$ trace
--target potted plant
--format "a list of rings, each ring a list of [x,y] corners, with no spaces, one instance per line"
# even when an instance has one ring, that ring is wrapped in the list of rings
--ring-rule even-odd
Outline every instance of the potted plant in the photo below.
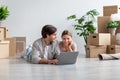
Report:
[[[120,24],[115,21],[110,21],[109,23],[108,21],[107,28],[108,28],[110,33],[113,35],[115,35],[116,31],[116,29],[120,26],[118,25]]]
[[[75,23],[76,22],[73,26],[74,26],[76,31],[77,31],[77,35],[82,36],[83,36],[86,44],[87,44],[87,38],[91,33],[95,33],[96,29],[94,25],[94,23],[96,20],[95,21],[95,16],[99,15],[99,13],[96,9],[92,9],[94,10],[91,10],[87,12],[86,13],[86,14],[79,18],[76,17],[76,15],[72,15],[66,18],[69,20],[70,19],[74,19]]]
[[[1,6],[0,9],[0,24],[1,22],[1,21],[6,20],[6,19],[9,15],[9,11],[7,6]]]

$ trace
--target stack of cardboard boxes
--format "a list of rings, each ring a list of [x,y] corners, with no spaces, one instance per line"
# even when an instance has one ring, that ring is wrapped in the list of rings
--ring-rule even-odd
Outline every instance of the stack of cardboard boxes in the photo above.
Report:
[[[110,20],[111,13],[112,14],[118,13],[118,6],[116,5],[112,5],[114,6],[104,6],[103,9],[103,16],[99,16],[97,22],[98,20],[98,33],[92,34],[88,37],[88,44],[86,46],[86,57],[89,58],[97,58],[98,56],[98,54],[107,53],[105,54],[109,54],[113,53],[112,54],[116,53],[120,53],[120,45],[117,45],[116,36],[117,35],[112,35],[109,33],[107,28],[106,27],[108,23]],[[120,32],[120,28],[118,28],[116,33],[119,33]]]
[[[26,37],[9,37],[8,34],[8,29],[5,27],[0,27],[0,58],[6,58],[14,56],[16,56],[16,54],[21,54],[25,52],[26,41]]]
[[[8,35],[7,33],[8,29],[3,27],[0,27],[0,58],[5,58],[9,57],[9,43],[11,42],[4,40]]]
[[[107,24],[111,19],[110,18],[111,14],[114,14],[118,13],[119,8],[118,7],[117,5],[112,5],[114,6],[104,6],[103,9],[103,16],[99,16],[98,19],[98,33],[108,33],[108,29],[106,28]],[[120,28],[118,28],[116,32],[116,33],[120,32]],[[118,22],[119,22],[119,21],[118,20]]]

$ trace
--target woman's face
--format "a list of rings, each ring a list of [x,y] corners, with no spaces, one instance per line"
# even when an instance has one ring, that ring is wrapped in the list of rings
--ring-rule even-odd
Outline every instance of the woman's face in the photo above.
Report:
[[[63,35],[62,38],[63,44],[69,45],[68,44],[72,41],[72,37],[69,35]]]

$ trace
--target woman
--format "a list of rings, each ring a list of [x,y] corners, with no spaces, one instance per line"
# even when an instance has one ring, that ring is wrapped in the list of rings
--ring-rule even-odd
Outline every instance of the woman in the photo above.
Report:
[[[59,44],[60,50],[62,52],[73,52],[77,51],[77,47],[75,41],[74,43],[72,39],[72,35],[68,30],[64,30],[62,33],[61,38],[62,38],[62,42],[61,40]]]

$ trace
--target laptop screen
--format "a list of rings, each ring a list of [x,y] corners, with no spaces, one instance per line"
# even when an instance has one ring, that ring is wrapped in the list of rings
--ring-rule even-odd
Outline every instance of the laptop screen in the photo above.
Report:
[[[60,64],[74,64],[75,63],[79,52],[61,52],[57,59],[58,59],[58,64],[57,62],[58,66]]]

